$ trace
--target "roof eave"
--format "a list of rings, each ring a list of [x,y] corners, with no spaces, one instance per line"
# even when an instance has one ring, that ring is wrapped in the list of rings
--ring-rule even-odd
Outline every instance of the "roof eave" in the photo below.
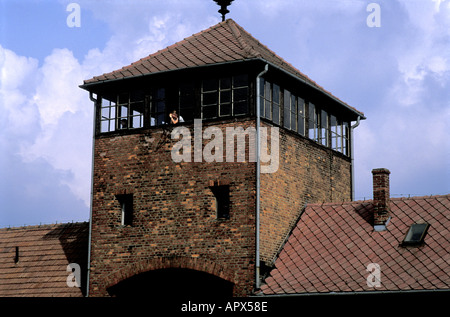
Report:
[[[131,76],[112,79],[100,80],[94,82],[86,83],[86,82],[78,87],[90,91],[92,91],[89,89],[100,85],[118,82],[133,79],[152,76],[185,70],[192,70],[216,66],[228,65],[240,63],[254,61],[259,59],[255,58],[248,58],[250,59],[245,59],[229,61],[217,63],[207,64],[188,67],[180,68],[149,73],[138,75]]]
[[[363,113],[351,107],[347,104],[327,91],[322,88],[317,86],[310,82],[284,69],[277,65],[273,64],[273,63],[261,58],[258,58],[263,62],[268,64],[272,67],[286,74],[316,90],[324,94],[340,105],[344,107],[362,120],[365,120],[366,118]]]

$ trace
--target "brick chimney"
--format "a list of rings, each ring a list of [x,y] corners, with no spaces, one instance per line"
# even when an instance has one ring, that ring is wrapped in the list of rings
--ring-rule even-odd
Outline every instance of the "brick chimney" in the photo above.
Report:
[[[389,202],[390,198],[389,179],[390,170],[383,168],[372,169],[373,179],[373,193],[374,213],[373,217],[374,223],[374,227],[375,231],[382,231],[386,229],[387,222],[390,217],[390,207]]]

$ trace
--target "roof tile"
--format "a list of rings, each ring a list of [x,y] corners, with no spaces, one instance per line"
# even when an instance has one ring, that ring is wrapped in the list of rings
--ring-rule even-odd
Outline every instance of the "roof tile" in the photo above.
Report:
[[[0,296],[74,296],[78,297],[83,296],[84,285],[80,288],[69,288],[66,282],[68,274],[66,268],[69,263],[78,263],[82,269],[86,269],[87,257],[88,223],[68,223],[66,224],[33,226],[14,228],[0,228],[0,267],[2,274],[0,274]],[[19,262],[14,262],[16,246],[19,246]]]
[[[367,291],[416,290],[450,289],[450,244],[449,240],[450,216],[450,194],[441,196],[391,199],[391,218],[386,231],[374,232],[370,217],[370,211],[374,209],[371,201],[334,204],[309,204],[306,208],[276,261],[270,276],[261,287],[262,295],[293,293],[292,286],[296,293]],[[411,224],[426,221],[430,226],[424,245],[417,247],[404,247],[400,246]],[[366,280],[370,273],[366,270],[368,263],[376,263],[380,265],[381,275],[381,288],[369,288]],[[289,285],[289,289],[284,289],[283,285]],[[283,265],[288,262],[292,264],[287,266]],[[278,271],[282,265],[284,270]]]

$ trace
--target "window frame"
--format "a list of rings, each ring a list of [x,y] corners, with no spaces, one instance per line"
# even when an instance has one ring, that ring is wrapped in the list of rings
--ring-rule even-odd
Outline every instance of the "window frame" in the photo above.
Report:
[[[200,90],[201,100],[200,104],[201,112],[201,119],[206,120],[236,116],[249,115],[249,81],[248,74],[237,74],[228,76],[207,78],[201,80],[201,86]],[[244,77],[246,84],[242,85],[237,85],[237,78]],[[238,104],[245,104],[245,111],[237,113]],[[239,99],[239,91],[245,91],[243,98]],[[206,110],[211,111],[212,112],[205,117]],[[207,87],[211,84],[211,88]],[[208,99],[207,104],[205,99]],[[206,85],[209,81],[210,84]]]
[[[429,229],[430,225],[429,223],[413,223],[409,228],[401,244],[403,246],[418,246],[424,244],[424,240],[426,236]],[[413,237],[418,234],[420,238],[413,239]],[[419,228],[422,227],[424,228]]]
[[[116,101],[105,99],[107,98],[103,98],[101,99],[100,110],[100,124],[99,129],[100,133],[104,133],[113,132],[117,130],[116,128],[117,114],[117,106]],[[106,123],[107,127],[106,131],[104,131],[103,126],[104,128],[104,123]],[[104,115],[104,110],[107,109],[107,116]]]

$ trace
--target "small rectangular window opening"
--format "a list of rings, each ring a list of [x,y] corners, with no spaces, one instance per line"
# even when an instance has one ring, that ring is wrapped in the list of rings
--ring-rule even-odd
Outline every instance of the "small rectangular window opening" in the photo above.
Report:
[[[218,219],[229,219],[230,217],[230,192],[229,185],[223,185],[219,186],[215,186],[211,187],[211,189],[215,197],[216,203],[217,220]]]
[[[126,226],[132,226],[133,220],[133,195],[131,194],[124,194],[122,195],[118,195],[116,196],[120,204],[121,210],[121,225]]]
[[[16,246],[15,249],[15,253],[14,262],[16,265],[19,261],[19,246]]]
[[[417,224],[412,224],[407,233],[404,240],[403,239],[402,245],[405,246],[420,245],[424,243],[424,239],[427,233],[430,224],[426,223],[419,224],[415,223]]]

